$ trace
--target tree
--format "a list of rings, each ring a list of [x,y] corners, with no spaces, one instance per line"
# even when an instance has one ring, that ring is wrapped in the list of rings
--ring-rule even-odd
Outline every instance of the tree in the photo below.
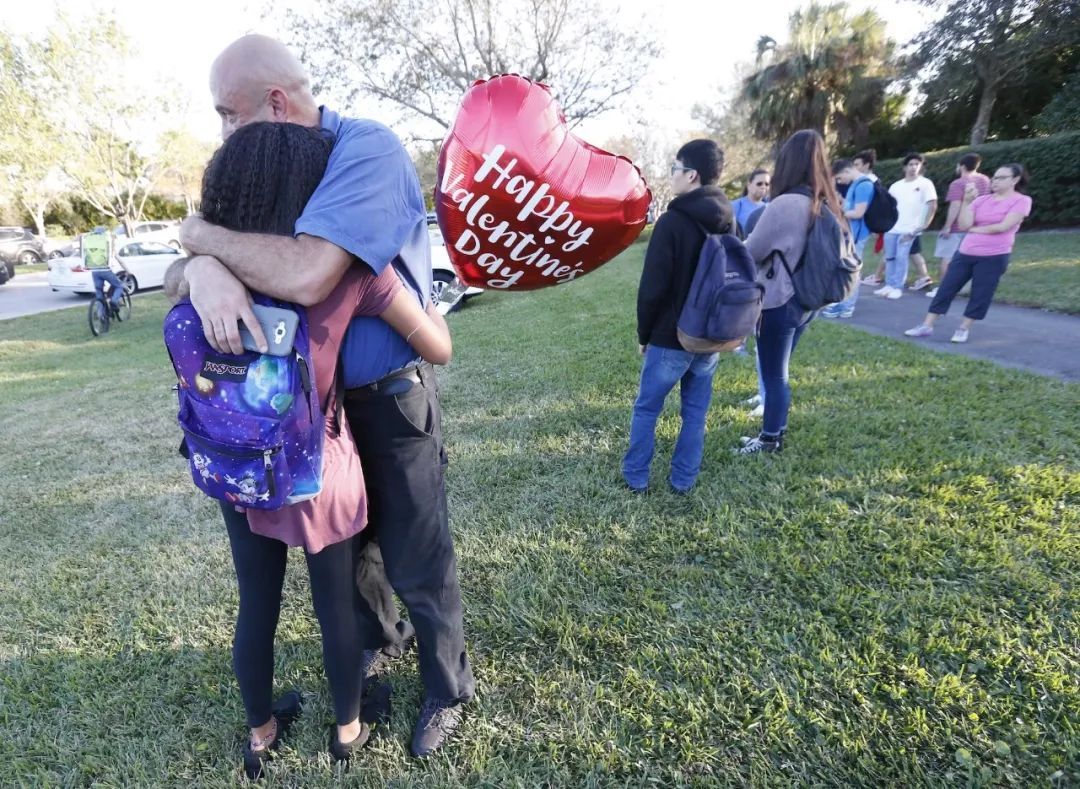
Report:
[[[77,153],[60,162],[64,173],[70,179],[77,194],[103,214],[127,225],[140,217],[151,186],[150,160],[141,149],[140,138],[149,130],[142,127],[150,114],[164,109],[163,103],[132,85],[127,66],[132,47],[114,17],[101,14],[78,21],[63,16],[48,32],[42,43],[35,45],[42,73],[35,86],[35,93],[47,98],[50,107],[62,109],[66,116],[60,132],[71,141]],[[60,127],[61,119],[55,118],[54,123]]]
[[[884,106],[886,89],[895,74],[892,59],[894,43],[886,37],[884,20],[872,10],[851,15],[845,2],[823,5],[812,1],[806,8],[794,12],[789,19],[789,41],[783,45],[768,36],[760,38],[757,48],[757,71],[744,80],[740,97],[749,107],[751,127],[758,138],[773,140],[777,146],[794,131],[804,128],[817,128],[831,143],[843,146],[858,145],[866,140],[870,124]]]
[[[971,130],[977,116],[981,91],[973,71],[968,68],[954,79],[939,75],[923,83],[924,98],[914,113],[905,119],[887,114],[879,117],[871,127],[871,137],[881,159],[899,156],[911,151],[933,151],[970,144]],[[1043,53],[1022,72],[1014,75],[1002,88],[994,105],[986,140],[1009,140],[1027,138],[1059,128],[1045,123],[1043,113],[1062,93],[1067,92],[1070,75],[1080,68],[1080,45]],[[1080,127],[1080,118],[1074,118],[1074,128]]]
[[[977,86],[978,108],[970,133],[970,142],[974,145],[984,142],[988,134],[994,108],[1004,87],[1028,72],[1034,62],[1050,53],[1080,42],[1080,0],[919,0],[925,5],[945,8],[940,21],[930,27],[913,42],[916,49],[910,65],[912,71],[930,72],[924,83],[924,91],[963,93]]]
[[[651,34],[621,26],[593,0],[435,0],[316,0],[315,7],[286,13],[291,40],[312,72],[319,90],[339,91],[348,104],[361,94],[391,103],[409,117],[424,119],[429,130],[440,138],[452,122],[457,103],[474,81],[512,72],[551,85],[571,125],[615,108],[644,76],[660,51]]]
[[[658,133],[656,129],[644,121],[639,121],[630,129],[629,133],[607,140],[601,147],[608,151],[629,158],[640,170],[652,194],[652,205],[655,213],[662,212],[673,197],[670,184],[670,168],[680,144],[691,137],[676,136],[668,137]]]
[[[434,195],[437,182],[437,171],[439,152],[439,146],[429,142],[421,144],[420,148],[411,155],[420,183],[426,206],[428,210],[434,210]]]
[[[170,129],[160,135],[155,158],[159,164],[154,169],[154,188],[162,195],[183,201],[188,214],[195,213],[201,192],[202,174],[214,150],[214,145],[196,138],[186,130]],[[155,218],[161,218],[155,213]]]
[[[45,214],[51,204],[65,192],[68,185],[57,163],[74,153],[69,139],[41,103],[41,98],[33,93],[35,70],[31,51],[0,30],[0,190],[9,202],[31,217],[40,236],[45,234]]]
[[[768,165],[771,158],[770,145],[754,136],[750,120],[752,109],[746,102],[735,99],[717,106],[700,104],[694,106],[692,115],[705,129],[704,135],[716,141],[724,151],[725,159],[721,182],[730,192],[740,192],[746,184],[746,178],[753,169]]]
[[[166,83],[135,74],[130,67],[130,42],[113,16],[100,14],[79,20],[63,15],[41,36],[21,41],[0,35],[0,163],[5,185],[42,231],[45,216],[51,204],[68,191],[90,205],[99,214],[125,224],[141,218],[155,181],[168,171],[160,158],[176,152],[158,143],[161,128],[176,124],[167,97],[177,91]]]
[[[1051,133],[1080,130],[1080,67],[1072,75],[1064,87],[1045,107],[1036,120],[1040,130],[1046,133]]]

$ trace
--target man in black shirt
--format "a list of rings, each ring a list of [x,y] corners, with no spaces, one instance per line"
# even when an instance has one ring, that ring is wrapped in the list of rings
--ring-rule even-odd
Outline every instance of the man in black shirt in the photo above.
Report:
[[[716,184],[723,168],[723,152],[714,141],[699,138],[682,146],[671,169],[672,192],[676,195],[656,224],[646,254],[637,300],[639,350],[644,358],[639,394],[633,409],[629,447],[623,461],[623,476],[628,488],[639,493],[647,491],[655,441],[655,427],[668,393],[680,382],[682,428],[673,454],[669,482],[674,492],[685,493],[693,486],[699,473],[704,444],[705,420],[711,399],[712,381],[719,357],[716,353],[694,354],[683,349],[677,338],[676,325],[692,281],[706,233],[729,233],[732,228],[732,211],[725,195]]]

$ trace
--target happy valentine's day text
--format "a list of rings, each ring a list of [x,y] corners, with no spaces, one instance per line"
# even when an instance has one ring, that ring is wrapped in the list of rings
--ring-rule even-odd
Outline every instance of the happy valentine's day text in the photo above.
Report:
[[[567,201],[559,201],[549,193],[550,186],[542,181],[538,183],[513,172],[518,163],[516,157],[502,163],[505,146],[497,145],[483,156],[484,162],[472,179],[480,185],[494,173],[493,187],[505,190],[521,208],[515,218],[517,222],[522,222],[533,216],[544,219],[537,230],[544,236],[540,242],[533,233],[511,229],[509,220],[500,220],[491,213],[482,211],[491,198],[485,194],[476,194],[460,184],[464,177],[461,173],[452,176],[448,168],[444,175],[440,190],[465,214],[468,226],[454,244],[454,249],[465,256],[476,257],[476,264],[493,276],[485,283],[492,288],[510,289],[526,271],[505,264],[507,260],[540,270],[543,276],[550,277],[560,284],[571,281],[581,274],[583,261],[570,266],[546,252],[547,246],[559,243],[558,239],[547,233],[564,233],[568,238],[559,247],[562,253],[571,253],[588,244],[594,229],[584,225],[574,216]],[[486,234],[487,247],[500,246],[509,251],[504,257],[491,252],[480,252],[484,245],[480,234]]]

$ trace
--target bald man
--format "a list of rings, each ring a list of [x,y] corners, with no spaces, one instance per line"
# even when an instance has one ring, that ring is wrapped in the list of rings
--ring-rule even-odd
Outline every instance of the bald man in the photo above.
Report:
[[[266,340],[253,313],[248,289],[310,307],[326,297],[351,265],[367,265],[377,274],[392,265],[406,287],[430,313],[432,276],[425,207],[414,166],[398,138],[389,129],[373,121],[344,118],[314,101],[305,69],[282,42],[250,34],[228,46],[211,66],[210,88],[224,139],[242,125],[257,121],[287,122],[325,129],[335,140],[326,172],[290,237],[233,232],[190,216],[181,227],[181,242],[194,256],[182,271],[190,298],[201,319],[208,342],[222,353],[242,353],[238,322],[243,322],[263,349]],[[365,671],[373,674],[407,649],[415,633],[425,697],[412,737],[412,754],[424,757],[441,747],[460,723],[461,705],[474,694],[474,680],[465,650],[460,591],[447,513],[440,406],[434,368],[420,360],[405,340],[380,318],[358,317],[352,320],[343,345],[340,371],[346,387],[346,413],[361,459],[369,500],[369,522],[358,584],[365,602],[368,643],[382,647],[365,652]],[[390,585],[405,602],[412,624],[399,619]]]

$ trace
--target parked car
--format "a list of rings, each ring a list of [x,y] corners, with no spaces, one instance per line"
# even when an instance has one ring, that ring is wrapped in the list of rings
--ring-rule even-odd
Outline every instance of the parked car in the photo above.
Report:
[[[165,272],[169,266],[183,254],[171,246],[157,242],[136,240],[118,243],[111,266],[112,271],[123,272],[118,260],[123,261],[130,273],[129,278],[132,282],[128,290],[133,291],[163,286]],[[92,271],[86,268],[81,257],[74,256],[51,260],[48,282],[52,290],[89,294],[94,292]]]
[[[0,227],[0,258],[8,269],[8,278],[14,276],[14,267],[16,263],[27,265],[44,261],[45,255],[41,240],[25,227]]]
[[[53,239],[45,238],[43,241],[43,250],[47,259],[50,260],[57,258],[74,256],[78,253],[78,239]]]
[[[181,250],[181,244],[179,240],[179,223],[172,221],[147,221],[132,224],[132,240],[159,242],[173,247]],[[122,225],[116,232],[118,240],[127,238],[125,229]]]
[[[446,247],[445,241],[437,224],[429,223],[428,228],[429,237],[431,242],[431,255],[433,271],[433,294],[441,298],[444,290],[459,281],[451,263]],[[468,287],[465,291],[463,298],[470,298],[483,292],[482,288]]]

